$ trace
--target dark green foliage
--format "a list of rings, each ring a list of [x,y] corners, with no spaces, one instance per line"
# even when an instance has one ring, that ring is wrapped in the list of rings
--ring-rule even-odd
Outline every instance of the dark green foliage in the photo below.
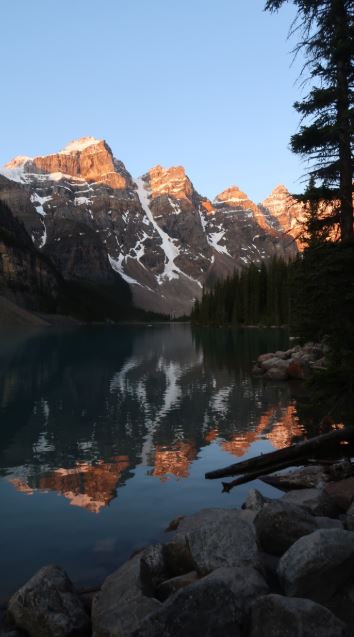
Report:
[[[305,339],[319,341],[326,338],[333,354],[333,358],[338,358],[339,368],[346,364],[346,359],[352,357],[354,352],[354,246],[331,243],[325,243],[314,248],[305,250],[292,265],[291,278],[291,324],[294,331]]]
[[[293,105],[302,118],[299,131],[291,137],[291,147],[294,152],[300,154],[310,161],[311,168],[309,173],[314,178],[312,190],[312,200],[338,202],[337,210],[326,216],[326,223],[333,224],[339,222],[342,241],[353,240],[353,206],[352,202],[354,107],[354,68],[353,64],[354,48],[354,5],[352,0],[291,0],[297,9],[297,17],[290,32],[299,39],[295,51],[302,50],[306,58],[305,70],[312,85],[310,91],[302,101],[298,101]],[[267,0],[265,10],[276,11],[289,0]]]
[[[282,260],[274,257],[270,261],[259,266],[253,264],[223,281],[219,281],[211,291],[204,291],[201,301],[196,302],[192,312],[191,318],[194,323],[214,325],[284,325],[288,323],[289,300],[288,295],[288,281],[289,265]]]

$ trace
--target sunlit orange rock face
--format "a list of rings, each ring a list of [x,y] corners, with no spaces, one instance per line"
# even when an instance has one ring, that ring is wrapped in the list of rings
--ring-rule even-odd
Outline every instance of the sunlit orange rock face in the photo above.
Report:
[[[216,196],[215,202],[218,202],[228,204],[233,208],[238,208],[244,211],[251,211],[258,224],[264,229],[271,233],[275,230],[271,227],[267,222],[260,208],[249,198],[247,194],[240,190],[240,188],[236,186],[232,186]]]
[[[273,217],[275,222],[279,224],[279,228],[291,236],[295,239],[298,247],[301,248],[301,243],[299,236],[302,231],[302,225],[305,220],[305,210],[304,206],[291,196],[286,187],[282,185],[278,185],[262,203],[265,209],[270,212]]]
[[[148,174],[149,182],[149,186],[151,190],[151,196],[154,198],[165,194],[174,196],[177,199],[181,199],[185,198],[190,199],[193,193],[193,187],[182,166],[165,168],[160,165],[158,165],[149,170]]]
[[[108,463],[100,462],[94,465],[82,463],[70,469],[58,469],[48,474],[41,476],[39,480],[38,489],[45,490],[55,491],[65,496],[73,506],[77,506],[85,508],[92,512],[98,513],[103,507],[107,506],[116,496],[116,491],[117,485],[121,478],[123,472],[129,468],[129,460],[127,456],[119,456]]]
[[[60,152],[46,156],[41,156],[33,158],[21,157],[17,157],[6,165],[6,168],[15,168],[26,163],[29,172],[48,173],[61,173],[90,181],[104,183],[116,189],[122,189],[126,188],[130,185],[128,173],[126,173],[124,166],[114,158],[111,150],[107,143],[103,140],[97,140],[91,137],[85,137],[69,144]]]
[[[206,198],[198,196],[194,188],[192,183],[186,174],[185,169],[181,166],[175,166],[167,168],[157,165],[149,170],[146,176],[150,191],[152,200],[165,196],[169,196],[177,201],[180,205],[184,203],[194,205],[197,203],[196,198],[201,199],[201,204],[207,212],[213,212],[213,207],[210,201]]]
[[[278,185],[266,199],[261,204],[264,208],[266,213],[268,211],[282,230],[294,238],[299,250],[303,250],[304,246],[302,239],[304,229],[303,225],[306,220],[306,209],[305,205],[297,201],[289,192],[286,187],[282,185]],[[333,214],[334,207],[338,206],[338,202],[328,203],[323,202],[319,204],[318,211],[318,216],[323,219]],[[337,224],[333,224],[329,231],[328,240],[333,241],[337,241],[339,237],[339,228]]]
[[[187,478],[189,475],[189,469],[190,465],[197,455],[197,452],[194,445],[189,442],[179,442],[171,448],[157,446],[155,454],[154,468],[152,474],[153,476],[167,479],[168,474],[173,475],[179,478]]]

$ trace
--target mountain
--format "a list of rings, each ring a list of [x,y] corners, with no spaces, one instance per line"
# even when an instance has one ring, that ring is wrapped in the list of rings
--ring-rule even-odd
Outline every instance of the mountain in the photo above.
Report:
[[[249,263],[276,255],[287,258],[297,251],[276,216],[255,204],[235,186],[218,195],[213,202],[197,193],[183,167],[162,168],[159,164],[135,181],[121,161],[115,158],[106,141],[88,137],[70,143],[62,151],[46,156],[34,157],[20,156],[11,161],[0,171],[0,197],[24,226],[36,249],[48,259],[68,284],[104,289],[113,297],[117,285],[126,283],[136,307],[178,316],[189,312],[195,299],[200,297],[204,285],[211,285],[215,279],[226,276]]]
[[[294,239],[299,248],[301,248],[299,239],[302,229],[302,225],[305,221],[304,212],[304,206],[291,196],[289,192],[284,185],[278,185],[264,201],[259,205],[268,224],[275,229],[279,231],[283,231]]]

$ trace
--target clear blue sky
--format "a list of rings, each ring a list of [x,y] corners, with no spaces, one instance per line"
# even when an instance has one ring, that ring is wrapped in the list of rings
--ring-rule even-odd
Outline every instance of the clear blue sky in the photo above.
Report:
[[[291,5],[275,15],[263,12],[264,0],[1,0],[2,32],[0,43],[2,90],[0,129],[0,166],[18,153],[32,156],[54,152],[73,139],[89,135],[106,139],[114,153],[134,176],[138,176],[157,163],[167,166],[183,164],[198,191],[212,198],[231,184],[239,185],[255,201],[260,201],[280,182],[293,191],[301,189],[300,177],[305,169],[288,148],[290,135],[298,128],[298,117],[291,106],[301,93],[296,83],[300,61],[291,67],[291,44],[286,38],[294,13]]]

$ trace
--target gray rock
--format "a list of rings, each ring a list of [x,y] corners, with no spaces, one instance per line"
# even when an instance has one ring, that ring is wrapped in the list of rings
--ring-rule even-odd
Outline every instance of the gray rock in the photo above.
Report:
[[[315,516],[314,520],[315,519],[317,526],[318,529],[335,528],[343,529],[343,524],[340,519],[325,517],[327,516]]]
[[[183,589],[173,596],[162,606],[160,610],[146,618],[137,631],[134,637],[208,637],[239,637],[244,618],[251,601],[257,596],[267,591],[267,585],[258,572],[251,568],[221,568],[216,570],[208,576]]]
[[[198,579],[198,575],[196,571],[191,571],[191,572],[169,579],[161,583],[158,587],[156,591],[156,596],[160,601],[164,601],[174,593],[175,593],[182,588],[188,586]]]
[[[319,488],[323,487],[328,478],[326,473],[323,467],[318,465],[306,467],[264,477],[265,482],[280,489],[284,490],[308,488]]]
[[[245,501],[242,506],[242,509],[254,511],[259,512],[267,502],[270,502],[270,499],[265,497],[256,489],[250,489],[248,493]]]
[[[322,488],[331,480],[341,480],[353,475],[353,465],[347,460],[343,460],[328,466],[313,465],[263,477],[263,481],[285,491],[289,490],[307,488]]]
[[[167,568],[169,572],[172,576],[177,576],[188,573],[196,568],[189,542],[189,535],[195,531],[199,533],[201,529],[209,528],[210,524],[219,528],[226,524],[230,526],[237,525],[240,519],[241,511],[236,509],[208,508],[199,511],[187,517],[181,519],[173,539],[164,546],[164,557]],[[255,534],[254,528],[249,524],[249,529]],[[217,566],[222,566],[218,562]]]
[[[325,602],[345,583],[352,574],[354,563],[354,533],[339,529],[321,529],[303,537],[296,541],[281,558],[278,568],[279,580],[283,589],[288,596],[307,597],[320,603]]]
[[[264,378],[268,378],[268,380],[287,380],[288,376],[287,366],[285,367],[280,367],[278,364],[276,367],[272,367],[266,371],[265,375],[264,373]]]
[[[338,481],[328,482],[325,488],[326,492],[331,499],[335,502],[337,506],[340,511],[346,512],[354,500],[354,477],[350,477]]]
[[[215,508],[206,508],[200,510],[195,513],[185,517],[181,518],[176,531],[175,538],[179,536],[184,536],[188,533],[205,525],[217,521],[222,521],[226,519],[236,520],[239,516],[239,509]]]
[[[327,609],[320,605],[307,599],[294,598],[290,599],[276,594],[271,594],[258,598],[253,604],[250,619],[249,637],[345,637],[345,625]]]
[[[179,535],[173,540],[164,545],[164,558],[166,566],[170,576],[178,576],[189,573],[190,571],[194,570],[194,564],[189,546],[187,545],[185,535]]]
[[[354,635],[354,585],[352,581],[348,581],[344,586],[340,588],[326,605],[332,612],[348,626],[348,635]]]
[[[254,523],[254,521],[257,515],[257,511],[255,511],[248,509],[241,509],[239,513],[239,518],[247,522],[253,527]]]
[[[274,358],[269,358],[265,360],[260,361],[260,364],[263,369],[267,371],[273,367],[287,367],[288,363],[283,361],[284,360],[277,358],[274,354]]]
[[[212,522],[190,532],[186,535],[186,539],[195,568],[199,574],[205,575],[216,569],[224,566],[229,567],[238,566],[242,564],[254,565],[258,563],[258,549],[253,526],[238,516],[223,516],[222,518],[216,519]]]
[[[93,637],[130,637],[138,627],[143,619],[153,611],[160,607],[160,602],[152,597],[144,595],[140,578],[140,569],[141,553],[136,555],[106,579],[101,590],[94,599],[92,609]]]
[[[351,531],[354,531],[354,503],[352,503],[346,513],[346,518],[345,525],[346,523],[346,528]]]
[[[169,574],[166,565],[164,554],[164,548],[162,544],[155,544],[147,547],[141,554],[140,569],[140,577],[141,579],[143,592],[149,596],[153,596],[156,589],[163,580],[169,578]]]
[[[8,611],[16,626],[24,630],[32,637],[84,637],[90,633],[90,621],[82,603],[65,571],[56,566],[50,565],[42,568],[21,588],[11,597],[8,607]]]
[[[282,497],[282,501],[293,503],[303,507],[316,516],[323,516],[334,517],[338,515],[340,511],[334,500],[322,489],[310,488],[312,489],[302,489],[294,490],[286,494]]]
[[[254,522],[259,542],[264,551],[276,555],[281,555],[297,540],[301,537],[314,531],[318,528],[315,518],[303,508],[291,503],[285,502],[282,500],[276,500],[264,506],[257,516]]]
[[[257,363],[260,365],[264,362],[268,360],[276,358],[275,353],[266,353],[261,355],[257,358]]]

